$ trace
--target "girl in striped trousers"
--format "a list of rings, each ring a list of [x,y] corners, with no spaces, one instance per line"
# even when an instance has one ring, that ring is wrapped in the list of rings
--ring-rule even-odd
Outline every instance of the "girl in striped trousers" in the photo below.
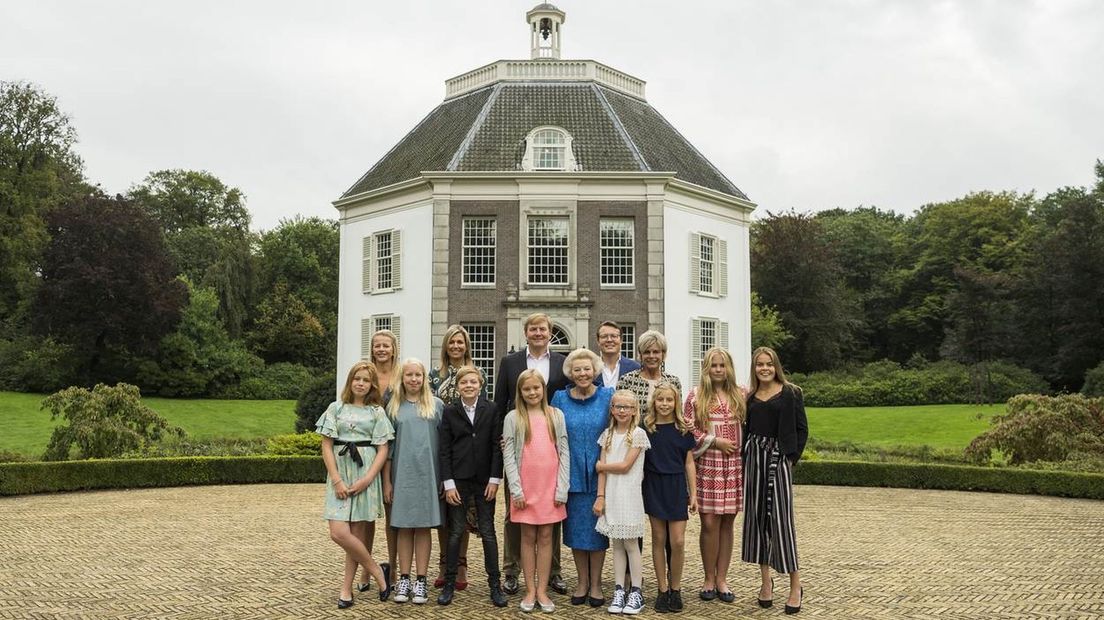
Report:
[[[803,594],[799,571],[794,520],[792,472],[804,449],[808,434],[808,426],[800,388],[787,381],[777,353],[770,348],[760,347],[754,351],[746,420],[743,434],[744,496],[745,505],[742,544],[742,561],[759,564],[762,581],[757,601],[761,607],[772,607],[773,587],[770,570],[789,575],[789,594],[785,606],[785,614],[797,614],[801,608]]]

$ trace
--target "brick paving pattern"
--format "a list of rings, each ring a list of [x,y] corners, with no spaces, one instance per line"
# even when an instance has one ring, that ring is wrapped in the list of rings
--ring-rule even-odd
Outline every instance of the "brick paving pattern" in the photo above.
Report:
[[[495,618],[518,617],[516,594],[507,609],[493,609],[487,600],[478,544],[469,553],[472,585],[448,607],[426,606],[377,602],[375,588],[348,610],[336,610],[342,555],[320,518],[322,485],[257,485],[116,491],[0,498],[0,619],[15,618]],[[1104,618],[1104,502],[981,493],[799,486],[796,495],[800,551],[806,595],[800,618]],[[729,583],[738,599],[732,604],[696,600],[701,571],[697,547],[697,521],[692,518],[688,538],[687,576],[683,588],[687,606],[681,618],[781,617],[786,589],[779,578],[773,609],[756,607],[757,569],[736,561],[729,573]],[[608,617],[605,611],[568,606],[567,597],[555,596],[558,616]],[[646,552],[645,586],[649,604],[654,600],[654,578]],[[563,554],[569,584],[575,581],[568,549]],[[613,569],[607,559],[607,582]]]

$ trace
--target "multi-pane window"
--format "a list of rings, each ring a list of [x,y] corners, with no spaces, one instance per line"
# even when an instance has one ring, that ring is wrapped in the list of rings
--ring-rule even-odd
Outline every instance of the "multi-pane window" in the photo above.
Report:
[[[727,244],[725,240],[709,235],[698,233],[691,233],[689,249],[690,257],[690,291],[702,295],[714,297],[723,297],[727,295]]]
[[[634,284],[634,223],[632,219],[601,219],[600,224],[600,285],[623,286],[630,286]]]
[[[390,232],[376,234],[377,281],[377,288],[382,289],[388,289],[392,288],[392,234]]]
[[[392,314],[380,314],[361,319],[361,359],[371,360],[371,345],[372,335],[379,330],[390,330],[395,336],[396,340],[401,342],[401,329],[400,316]]]
[[[572,347],[567,333],[559,326],[553,325],[552,328],[548,345],[550,350],[561,352],[569,352]]]
[[[699,284],[699,291],[707,293],[712,293],[714,284],[714,239],[703,234],[700,238],[700,261]]]
[[[532,137],[533,159],[533,168],[539,170],[562,170],[565,166],[565,157],[566,141],[563,133],[553,129],[545,129],[536,132]]]
[[[728,323],[714,318],[693,318],[691,328],[690,363],[692,382],[696,385],[701,375],[701,365],[706,352],[714,347],[728,348]]]
[[[462,283],[468,285],[490,285],[495,283],[496,251],[496,220],[492,218],[473,217],[463,219],[463,226]]]
[[[471,354],[475,365],[484,371],[487,381],[487,394],[493,394],[495,365],[495,328],[493,324],[461,324],[468,331],[471,343]]]
[[[535,284],[568,285],[568,218],[553,218],[529,217],[528,222],[528,283]]]
[[[621,345],[621,355],[631,359],[635,359],[636,346],[635,325],[631,325],[621,324],[621,334],[622,338]]]
[[[390,230],[371,234],[363,239],[363,266],[362,287],[364,293],[390,292],[401,288],[401,230]]]

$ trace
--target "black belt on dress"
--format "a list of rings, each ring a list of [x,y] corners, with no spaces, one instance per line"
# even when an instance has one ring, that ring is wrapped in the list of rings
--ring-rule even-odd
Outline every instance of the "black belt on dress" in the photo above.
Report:
[[[334,439],[334,445],[343,446],[342,450],[337,455],[342,456],[349,455],[359,467],[363,467],[364,463],[358,449],[350,450],[350,446],[358,447],[375,445],[370,441],[346,441]]]

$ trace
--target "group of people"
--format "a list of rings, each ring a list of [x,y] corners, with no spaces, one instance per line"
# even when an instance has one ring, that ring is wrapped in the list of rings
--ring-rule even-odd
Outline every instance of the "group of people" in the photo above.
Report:
[[[726,580],[734,549],[736,516],[743,510],[742,560],[760,566],[759,606],[773,606],[772,570],[790,577],[785,613],[798,613],[802,603],[792,500],[792,472],[807,442],[807,423],[800,389],[787,381],[777,354],[767,347],[754,350],[749,387],[738,385],[730,352],[712,347],[702,358],[699,383],[684,394],[679,378],[663,370],[668,341],[657,331],[647,331],[637,339],[638,362],[621,355],[621,328],[614,322],[602,322],[596,333],[599,354],[582,347],[565,356],[550,350],[551,319],[537,312],[524,323],[527,347],[501,359],[492,396],[488,398],[484,373],[472,362],[470,337],[461,326],[450,326],[443,338],[439,363],[430,370],[418,359],[400,360],[398,339],[387,329],[372,335],[371,358],[353,365],[339,398],[317,420],[327,474],[325,512],[332,539],[345,550],[344,576],[337,607],[351,607],[354,590],[366,592],[375,580],[380,601],[428,603],[428,573],[434,528],[439,538],[438,604],[446,605],[468,585],[467,548],[472,533],[481,539],[491,602],[500,608],[525,586],[519,606],[522,611],[556,609],[548,590],[569,593],[560,568],[561,542],[571,549],[578,577],[569,601],[573,605],[607,606],[602,577],[607,549],[612,549],[614,587],[607,605],[610,613],[637,614],[644,610],[642,541],[649,530],[657,590],[653,608],[659,612],[680,612],[686,526],[691,513],[701,515],[700,549],[705,577],[698,594],[702,601],[735,601]],[[505,521],[501,569],[495,520],[497,498],[505,480]],[[387,562],[374,560],[375,520],[386,519]],[[361,582],[355,583],[358,566],[363,568]]]

